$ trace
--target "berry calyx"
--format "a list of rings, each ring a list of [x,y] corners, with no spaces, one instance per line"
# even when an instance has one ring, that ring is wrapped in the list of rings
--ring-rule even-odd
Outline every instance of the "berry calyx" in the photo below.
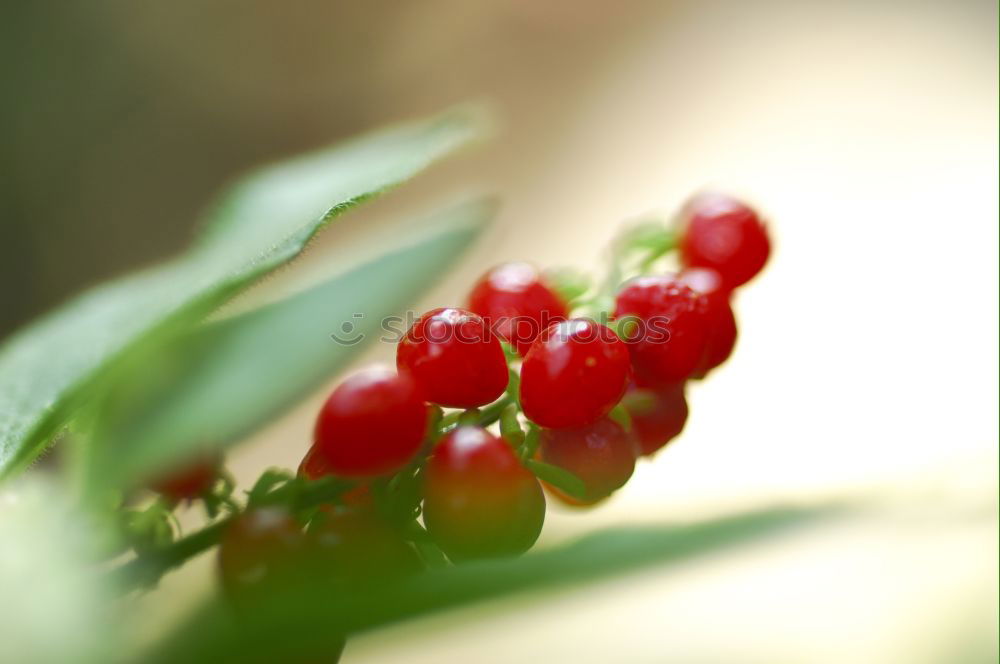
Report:
[[[632,422],[632,433],[639,445],[641,454],[645,456],[652,455],[681,433],[688,417],[688,407],[685,396],[685,384],[682,382],[654,390],[631,387],[622,402],[629,414]]]
[[[722,364],[731,354],[737,338],[737,324],[731,304],[731,291],[726,288],[718,272],[707,268],[687,268],[678,275],[678,280],[705,296],[706,302],[707,330],[705,348],[701,359],[693,373],[694,376],[703,377],[712,369]]]
[[[327,476],[335,475],[326,464],[324,457],[316,452],[316,446],[312,446],[302,460],[297,471],[297,475],[312,480],[317,480]],[[360,484],[342,493],[337,500],[344,505],[352,507],[368,509],[375,505],[369,484]],[[325,504],[321,509],[326,508]]]
[[[150,483],[150,488],[175,503],[185,500],[190,501],[202,496],[211,489],[219,475],[222,459],[221,455],[215,454],[192,461],[169,474],[159,478]]]
[[[566,319],[568,314],[565,304],[556,292],[546,285],[537,269],[528,263],[512,262],[495,267],[481,277],[469,294],[469,309],[483,317],[499,335],[510,343],[521,356],[525,355],[534,339],[550,324]]]
[[[545,500],[540,484],[533,474],[523,467],[507,443],[480,427],[462,425],[445,436],[436,447],[428,462],[425,477],[423,518],[428,531],[443,551],[454,561],[521,554],[532,546],[540,533],[545,516]]]
[[[608,414],[624,393],[630,373],[628,347],[610,328],[588,319],[574,319],[550,325],[533,343],[522,364],[520,387],[520,399],[525,417],[546,428],[572,428],[586,426]]]
[[[297,471],[297,475],[312,480],[316,480],[328,476],[335,475],[329,467],[324,456],[317,451],[318,446],[314,444],[309,449],[299,464]]]
[[[770,253],[770,241],[765,227],[754,210],[737,199],[721,194],[710,193],[696,196],[685,207],[679,246],[682,265],[690,267],[706,267],[716,270],[730,289],[740,286],[754,277],[765,265]]]
[[[263,507],[249,510],[235,519],[226,529],[219,546],[218,561],[223,589],[233,597],[246,597],[246,593],[266,588],[278,588],[282,584],[295,580],[305,542],[305,536],[298,522],[284,509],[276,507]]]
[[[707,299],[671,275],[640,277],[627,282],[619,292],[616,300],[615,317],[635,316],[638,323],[628,336],[628,345],[636,378],[645,385],[665,385],[687,379],[697,369],[705,351],[708,332]]]
[[[401,372],[411,375],[429,401],[445,407],[472,408],[487,404],[497,399],[505,391],[509,378],[509,374],[505,356],[498,338],[492,334],[484,320],[473,312],[455,308],[442,308],[429,311],[413,324],[397,347],[397,366]]]
[[[350,377],[334,390],[319,413],[314,430],[314,450],[303,464],[307,473],[332,474],[347,477],[368,477],[386,474],[400,469],[412,459],[420,448],[428,427],[428,409],[413,379],[407,375],[380,368],[372,368]]]
[[[585,491],[583,497],[569,497],[553,487],[548,487],[553,494],[572,505],[591,505],[607,497],[626,484],[633,473],[639,450],[634,439],[619,424],[608,418],[603,418],[592,424],[578,429],[543,430],[540,439],[539,456],[544,462],[560,467],[573,473],[583,481]]]

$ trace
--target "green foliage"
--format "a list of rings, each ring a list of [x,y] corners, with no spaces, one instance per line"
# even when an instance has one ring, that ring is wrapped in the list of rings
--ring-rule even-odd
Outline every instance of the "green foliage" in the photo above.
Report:
[[[379,338],[383,318],[406,307],[477,235],[494,210],[493,204],[481,201],[456,207],[415,226],[422,228],[419,241],[394,249],[307,291],[249,313],[194,329],[167,345],[130,358],[127,371],[120,372],[106,407],[107,415],[91,452],[88,475],[94,488],[105,488],[136,480],[183,457],[231,444],[303,397],[343,366],[366,342]],[[337,343],[330,335],[336,333],[357,343]],[[343,324],[351,325],[349,334],[343,334]]]
[[[82,515],[72,510],[59,486],[33,478],[8,487],[0,500],[0,598],[0,661],[23,664],[61,664],[67,662],[93,662],[108,661],[108,651],[114,642],[112,625],[108,619],[110,595],[86,561],[94,548],[92,533]]]
[[[490,201],[460,205],[419,224],[419,233],[308,290],[253,311],[206,323],[205,317],[246,287],[298,255],[317,232],[347,209],[394,186],[479,135],[485,127],[477,113],[459,111],[350,140],[340,146],[260,170],[229,190],[214,207],[192,249],[171,261],[90,290],[11,338],[0,349],[0,478],[26,467],[68,423],[87,438],[81,454],[87,514],[68,510],[56,487],[19,483],[15,507],[0,509],[0,597],[11,599],[0,608],[0,662],[108,661],[119,658],[125,621],[112,619],[110,592],[154,586],[167,571],[214,547],[239,509],[281,504],[303,521],[355,485],[331,476],[313,481],[276,469],[265,471],[240,506],[231,481],[222,477],[204,503],[212,521],[188,536],[178,537],[170,504],[129,502],[130,488],[185,457],[230,446],[317,387],[365,345],[343,340],[379,337],[382,319],[408,305],[478,234],[495,209]],[[324,661],[339,652],[344,636],[444,609],[519,592],[550,589],[735,546],[835,515],[834,508],[764,510],[697,524],[610,531],[521,557],[451,566],[418,522],[421,470],[419,460],[390,478],[380,478],[369,485],[376,504],[412,543],[430,569],[397,582],[373,584],[366,592],[346,592],[321,578],[274,589],[237,608],[215,597],[142,656],[139,661]],[[507,393],[490,405],[462,413],[433,412],[434,439],[458,424],[499,425],[502,433],[529,470],[567,494],[581,498],[585,485],[575,474],[535,459],[540,433],[536,425],[519,421],[517,373],[513,371]],[[615,256],[641,265],[655,261],[675,244],[658,222],[634,227],[614,249]],[[571,272],[551,277],[564,297],[585,308],[601,308],[623,275],[617,260],[602,288]],[[128,545],[139,554],[106,573],[92,563],[121,553]],[[613,416],[627,428],[629,414],[619,407]],[[508,345],[508,360],[519,359]]]
[[[0,349],[0,475],[7,475],[28,465],[74,416],[87,418],[81,408],[88,405],[123,357],[140,347],[156,347],[161,338],[183,330],[264,275],[298,255],[321,228],[349,208],[405,180],[482,133],[483,121],[477,113],[455,111],[438,117],[385,130],[260,171],[233,187],[214,208],[202,233],[188,252],[173,260],[87,291],[12,337]]]
[[[321,655],[333,635],[356,633],[444,609],[520,592],[546,590],[626,572],[654,564],[677,563],[696,555],[716,552],[833,517],[842,511],[830,506],[806,509],[774,508],[695,524],[614,530],[598,533],[561,547],[529,553],[520,558],[470,563],[455,567],[430,570],[401,583],[374,587],[369,592],[333,594],[322,582],[302,587],[286,588],[234,613],[221,597],[210,602],[150,652],[142,654],[141,662],[209,661],[291,661],[297,657]]]

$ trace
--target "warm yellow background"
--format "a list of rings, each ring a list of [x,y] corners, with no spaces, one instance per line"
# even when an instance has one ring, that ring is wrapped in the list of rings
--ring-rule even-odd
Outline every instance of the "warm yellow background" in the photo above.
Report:
[[[548,265],[594,266],[620,220],[652,209],[671,208],[702,185],[722,186],[754,200],[770,219],[776,249],[769,267],[739,297],[740,340],[733,360],[690,393],[691,417],[684,435],[653,461],[641,464],[632,482],[608,503],[586,514],[552,510],[541,544],[609,524],[686,520],[778,502],[807,503],[831,497],[860,497],[874,505],[865,515],[659,571],[653,570],[532,602],[519,599],[450,613],[354,639],[343,658],[346,663],[535,662],[946,662],[996,659],[997,613],[997,346],[998,116],[996,6],[988,2],[774,3],[575,3],[513,2],[503,13],[543,31],[575,34],[575,51],[513,68],[480,89],[461,78],[454,92],[487,94],[497,100],[505,126],[498,142],[452,161],[329,233],[301,265],[258,291],[262,296],[334,268],[338,243],[465,191],[498,188],[506,203],[494,230],[417,309],[460,302],[468,283],[488,264],[517,257]],[[437,17],[443,35],[468,29],[472,36],[411,43],[399,30],[399,65],[412,79],[403,111],[439,101],[420,94],[420,76],[448,76],[447,62],[475,56],[475,19],[464,25],[454,13]],[[247,481],[268,465],[294,466],[306,448],[313,414],[324,396],[320,393],[233,455],[233,468]],[[149,604],[173,616],[190,604],[189,589],[211,561],[202,559],[190,573],[171,576]],[[370,350],[364,361],[392,358],[391,347]]]

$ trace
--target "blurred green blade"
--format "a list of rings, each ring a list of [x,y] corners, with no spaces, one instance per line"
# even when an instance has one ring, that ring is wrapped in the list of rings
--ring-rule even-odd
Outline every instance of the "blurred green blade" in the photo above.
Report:
[[[440,275],[443,269],[472,242],[496,209],[492,201],[478,201],[454,207],[414,226],[420,229],[420,240],[389,251],[316,287],[258,310],[197,328],[169,345],[133,357],[110,396],[105,421],[92,451],[90,476],[95,487],[133,483],[183,457],[230,443],[266,422],[328,378],[367,343],[386,333],[381,327],[386,316],[399,312]]]
[[[334,594],[323,584],[285,589],[239,611],[239,620],[221,598],[212,601],[143,658],[143,662],[215,661],[229,657],[235,660],[259,662],[294,659],[299,656],[316,657],[337,633],[356,633],[444,609],[519,592],[552,589],[599,579],[656,564],[677,563],[695,556],[733,548],[842,514],[844,509],[834,506],[807,508],[772,508],[694,524],[603,531],[555,549],[530,553],[520,558],[472,563],[446,569],[429,571],[399,584],[380,587],[364,593]]]
[[[121,641],[116,626],[107,619],[107,606],[112,597],[88,558],[96,543],[96,524],[72,509],[60,486],[35,476],[10,484],[0,495],[0,588],[0,662],[42,664],[107,662],[114,643]]]
[[[258,171],[223,197],[207,220],[204,234],[188,253],[168,262],[90,290],[11,337],[0,348],[0,477],[27,466],[72,416],[117,358],[165,330],[190,325],[259,278],[299,254],[313,235],[344,210],[401,182],[481,134],[485,125],[481,113],[460,109],[433,118],[380,131],[333,148]]]

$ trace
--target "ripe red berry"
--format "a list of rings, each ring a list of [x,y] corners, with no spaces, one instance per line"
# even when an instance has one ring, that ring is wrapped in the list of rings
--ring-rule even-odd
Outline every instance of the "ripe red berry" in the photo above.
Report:
[[[401,575],[418,571],[421,567],[420,561],[412,547],[404,541],[397,531],[370,511],[340,508],[326,511],[318,515],[309,528],[306,545],[309,565],[325,580],[354,585],[389,581]]]
[[[520,399],[525,416],[540,426],[548,428],[572,428],[586,426],[606,415],[619,401],[625,390],[630,371],[628,347],[608,327],[587,319],[574,319],[550,325],[533,343],[522,364],[520,387]]]
[[[544,519],[545,502],[541,487],[535,476],[523,467],[511,449],[504,441],[479,427],[461,426],[445,436],[435,448],[426,468],[424,491],[425,498],[423,513],[426,528],[441,548],[453,561],[520,554],[532,546],[540,533]]]
[[[608,418],[603,418],[592,424],[578,429],[543,430],[541,434],[539,452],[543,461],[572,472],[583,481],[585,492],[582,497],[570,497],[566,502],[576,505],[590,505],[606,497],[624,485],[632,475],[639,450],[634,439],[620,425]],[[563,499],[568,498],[556,488],[553,493]]]
[[[504,391],[510,378],[505,357],[498,338],[492,334],[484,320],[477,314],[457,308],[443,308],[429,311],[416,321],[397,347],[397,365],[400,371],[410,374],[418,384],[428,400],[442,406],[460,408],[474,408],[495,401]]]
[[[729,288],[734,288],[750,280],[761,270],[767,261],[770,251],[770,243],[766,229],[755,211],[740,201],[722,194],[703,194],[692,199],[685,208],[679,248],[681,261],[686,266],[706,267],[718,271]]]
[[[150,488],[172,501],[192,500],[205,494],[213,485],[218,476],[222,460],[221,455],[216,454],[197,459],[150,483]]]
[[[645,385],[664,385],[686,379],[697,369],[705,350],[708,328],[706,299],[670,275],[638,277],[626,283],[617,295],[615,317],[634,316],[638,318],[637,327],[629,332],[628,345],[636,378]]]
[[[557,293],[544,283],[538,271],[529,263],[515,262],[497,266],[481,277],[469,295],[469,309],[483,317],[500,336],[512,344],[519,354],[525,356],[533,340],[551,323],[563,320],[568,316],[566,306]]]
[[[304,533],[299,525],[286,510],[276,507],[267,507],[249,510],[235,519],[226,529],[219,546],[218,559],[220,574],[223,587],[231,596],[238,599],[247,598],[247,594],[267,588],[277,588],[287,582],[296,580],[305,541]]]
[[[641,455],[652,455],[682,432],[688,416],[688,407],[684,392],[685,384],[682,382],[655,390],[632,387],[622,401],[632,420],[632,432],[640,447]]]
[[[332,474],[347,477],[369,477],[393,472],[408,463],[419,450],[428,426],[428,409],[415,383],[409,376],[380,368],[372,368],[350,377],[334,390],[319,413],[314,430],[314,450],[307,465],[309,473]]]
[[[705,296],[708,325],[705,348],[701,360],[694,372],[695,376],[702,377],[710,370],[722,364],[731,354],[737,338],[737,325],[730,301],[731,291],[725,288],[720,275],[716,271],[706,268],[687,268],[678,275],[678,280]]]

